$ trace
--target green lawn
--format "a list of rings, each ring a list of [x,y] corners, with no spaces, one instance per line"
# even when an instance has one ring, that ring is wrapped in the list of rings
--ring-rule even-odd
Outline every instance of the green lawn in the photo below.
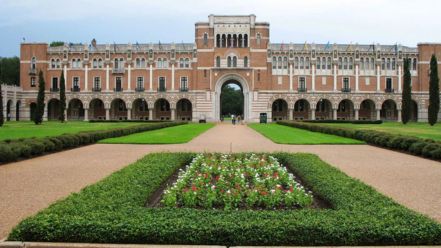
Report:
[[[173,144],[186,143],[215,125],[211,123],[201,124],[191,123],[189,124],[172,127],[157,130],[144,132],[121,137],[106,139],[99,142],[99,143],[116,144]]]
[[[275,124],[256,124],[249,124],[249,126],[266,137],[270,139],[276,143],[283,144],[348,144],[363,144],[364,142],[352,139],[342,137],[338,136],[309,131],[301,129]]]
[[[28,121],[21,121],[17,122],[6,122],[0,129],[0,141],[8,139],[30,138],[34,137],[38,137],[55,136],[67,133],[76,133],[84,131],[106,130],[109,129],[138,125],[141,123],[92,123],[80,121],[71,121],[64,123],[56,121],[45,121],[40,125],[36,125],[32,122]]]
[[[405,125],[401,123],[395,122],[385,122],[381,124],[365,124],[335,123],[324,123],[318,125],[325,125],[329,126],[349,128],[369,130],[373,130],[387,132],[394,134],[413,136],[421,138],[426,138],[441,141],[441,124],[437,124],[431,127],[428,123],[419,123],[413,122]]]

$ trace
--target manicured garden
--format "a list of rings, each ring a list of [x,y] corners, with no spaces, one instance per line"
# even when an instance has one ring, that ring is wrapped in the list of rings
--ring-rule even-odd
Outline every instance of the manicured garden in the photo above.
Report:
[[[410,122],[406,124],[402,124],[401,122],[384,122],[381,124],[360,124],[338,123],[339,124],[323,123],[319,125],[335,127],[349,128],[361,130],[372,130],[390,133],[393,134],[405,135],[417,137],[425,139],[431,139],[441,141],[441,124],[437,124],[433,126],[431,126],[427,123]]]
[[[190,164],[197,155],[189,153],[158,153],[148,155],[97,183],[54,204],[37,214],[22,221],[9,235],[7,240],[65,242],[171,244],[239,245],[382,245],[430,245],[441,244],[441,225],[422,215],[405,208],[379,193],[372,188],[350,177],[311,154],[298,154],[279,153],[256,156],[273,157],[300,178],[302,183],[317,196],[329,203],[330,208],[326,209],[306,208],[282,210],[239,210],[202,209],[183,207],[146,207],[147,200],[183,166]],[[239,166],[238,169],[248,168]]]
[[[273,142],[281,144],[305,144],[309,145],[316,144],[360,144],[365,143],[358,140],[342,137],[336,135],[319,133],[296,128],[289,127],[272,123],[270,124],[249,124],[249,126],[266,137],[272,140]]]
[[[215,125],[212,123],[199,124],[193,123],[189,124],[176,126],[147,132],[137,133],[130,135],[120,137],[105,139],[100,141],[99,143],[114,144],[173,144],[186,143]]]

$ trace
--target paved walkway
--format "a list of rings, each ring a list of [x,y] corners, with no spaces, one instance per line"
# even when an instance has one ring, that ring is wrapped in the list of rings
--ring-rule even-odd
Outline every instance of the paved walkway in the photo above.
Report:
[[[0,240],[22,219],[36,213],[53,202],[92,183],[133,162],[150,152],[165,151],[215,151],[219,152],[266,151],[310,152],[318,155],[330,164],[339,168],[349,175],[359,179],[400,203],[410,208],[425,214],[441,222],[441,163],[405,154],[366,145],[284,145],[276,144],[246,126],[239,125],[219,124],[186,144],[172,145],[119,145],[97,144],[23,161],[0,166]]]

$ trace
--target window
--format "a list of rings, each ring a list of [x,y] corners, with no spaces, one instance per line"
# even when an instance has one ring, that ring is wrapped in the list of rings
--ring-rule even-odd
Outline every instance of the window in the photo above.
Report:
[[[60,68],[61,66],[60,59],[57,59],[56,62],[56,68]]]
[[[351,56],[349,59],[349,70],[353,70],[353,59]]]
[[[374,62],[374,58],[371,58],[370,61],[370,69],[373,70],[375,69]]]
[[[207,75],[207,71],[208,70],[204,69],[204,76],[206,79]]]
[[[98,68],[98,60],[97,59],[93,59],[93,64],[92,62],[93,68]]]
[[[416,72],[417,68],[417,60],[415,57],[413,60],[412,66],[412,70],[415,70]]]
[[[140,58],[136,58],[136,63],[135,64],[136,68],[140,68],[141,66],[141,62]]]
[[[261,43],[261,34],[259,33],[257,33],[256,37],[256,41],[257,45],[260,45]]]
[[[331,65],[332,65],[331,61],[331,57],[328,57],[327,60],[327,69],[330,70],[331,70]]]
[[[77,88],[76,89],[80,88],[79,83],[79,77],[73,77],[73,83],[72,84],[73,88]]]
[[[31,77],[30,83],[31,87],[36,87],[36,78],[35,77]]]
[[[216,59],[216,67],[220,67],[220,56],[217,56]]]
[[[321,58],[319,58],[321,57],[317,58],[316,67],[317,70],[320,70],[321,68]]]
[[[180,90],[183,91],[187,91],[188,89],[188,78],[186,77],[181,77],[180,84]]]
[[[163,62],[161,58],[158,58],[156,66],[158,68],[163,68]]]
[[[205,46],[208,45],[208,34],[206,33],[204,33],[203,38],[203,43]]]
[[[392,84],[392,78],[386,78],[386,91],[391,91],[393,89]]]
[[[299,77],[299,89],[303,90],[306,89],[306,84],[305,77]]]
[[[246,55],[244,58],[244,67],[248,67],[248,58]]]
[[[100,57],[98,60],[98,68],[102,68],[103,66],[103,61]]]
[[[346,57],[344,57],[343,62],[343,70],[347,70],[348,68],[348,58]]]
[[[385,58],[382,58],[381,63],[381,69],[384,70],[385,70],[386,66],[386,64],[385,66],[386,62]]]
[[[51,59],[51,68],[53,69],[57,68],[56,67],[55,59]]]
[[[396,68],[396,59],[394,58],[392,58],[392,70],[395,70]]]
[[[310,66],[310,61],[309,57],[306,57],[305,62],[305,69],[309,70]]]
[[[81,67],[81,63],[80,59],[72,59],[71,66],[73,68],[79,68]]]
[[[168,63],[166,58],[164,58],[162,62],[164,63],[162,64],[163,68],[168,68]]]
[[[122,89],[122,77],[116,77],[115,80],[115,90],[118,91],[122,91],[123,87]]]
[[[257,81],[260,81],[260,70],[258,70],[257,73]]]
[[[159,77],[159,91],[165,91],[166,89],[166,84],[165,77]]]
[[[58,79],[59,78],[56,77],[52,78],[52,87],[51,88],[55,90],[58,89]]]
[[[114,63],[114,68],[117,69],[123,69],[124,67],[124,62],[123,58],[118,58],[120,59],[115,58]]]
[[[244,47],[248,47],[248,36],[246,33],[244,36]]]
[[[228,56],[227,61],[227,66],[230,67],[232,66],[232,60],[230,56]]]
[[[100,77],[94,77],[94,83],[93,88],[97,90],[101,88]]]
[[[217,34],[216,37],[216,47],[221,47],[220,40],[220,34]]]
[[[189,68],[190,66],[190,62],[189,58],[185,58],[185,63],[184,61],[185,68]]]
[[[142,77],[137,77],[137,80],[136,87],[139,91],[140,90],[144,88],[144,78]]]
[[[278,69],[282,69],[282,57],[278,57],[277,67]]]
[[[386,66],[387,70],[391,70],[391,59],[389,58],[387,58]]]
[[[365,66],[364,62],[364,58],[361,58],[360,61],[360,70],[364,70]]]
[[[350,89],[349,80],[349,78],[348,77],[344,77],[343,80],[343,89],[347,90]]]
[[[184,68],[184,60],[185,59],[181,58],[179,60],[179,66],[180,68]]]
[[[285,69],[285,71],[288,67],[288,59],[289,58],[285,57],[283,59],[283,69]]]
[[[233,67],[237,67],[237,57],[235,56],[233,56]]]
[[[277,61],[276,57],[273,57],[272,60],[272,69],[276,69],[277,67]]]
[[[338,60],[338,69],[341,70],[342,70],[343,66],[343,61],[342,57],[339,57]]]
[[[302,56],[300,59],[300,69],[304,69],[304,59]]]
[[[34,70],[36,69],[36,58],[34,57],[32,57],[31,62],[31,69]]]
[[[141,58],[141,63],[140,68],[145,68],[146,66],[146,62],[145,58]]]
[[[299,58],[297,57],[295,57],[294,64],[295,69],[299,69]]]

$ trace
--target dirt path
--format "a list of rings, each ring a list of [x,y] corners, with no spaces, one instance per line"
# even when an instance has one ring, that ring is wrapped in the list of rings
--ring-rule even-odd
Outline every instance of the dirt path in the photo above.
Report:
[[[22,219],[33,214],[46,207],[51,203],[81,189],[86,186],[95,182],[145,155],[146,153],[160,151],[194,151],[199,152],[208,151],[212,152],[273,151],[308,152],[317,154],[324,160],[342,170],[349,175],[359,179],[406,206],[429,216],[441,222],[441,163],[405,154],[366,145],[285,145],[275,144],[250,128],[240,125],[219,124],[186,144],[172,145],[116,145],[98,144],[53,154],[33,159],[0,166],[0,240]]]

